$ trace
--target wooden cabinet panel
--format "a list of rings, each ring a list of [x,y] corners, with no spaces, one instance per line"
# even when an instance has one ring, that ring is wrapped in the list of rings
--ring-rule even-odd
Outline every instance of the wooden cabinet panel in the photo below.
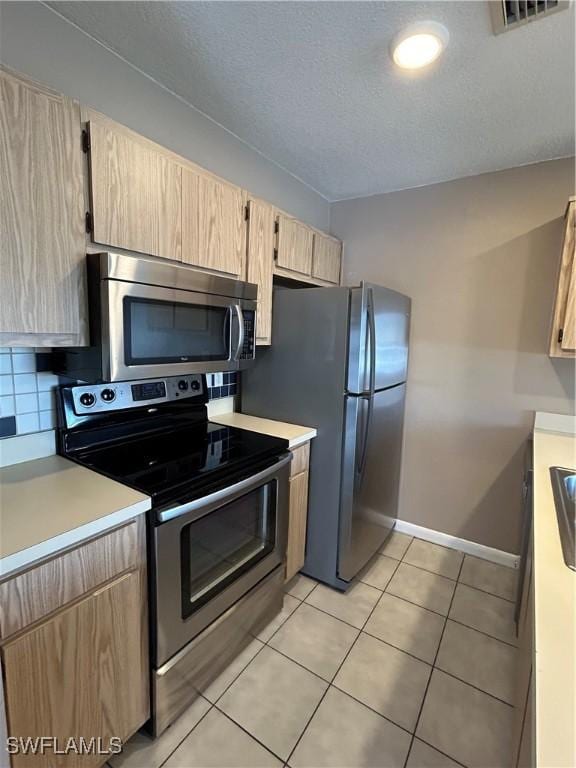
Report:
[[[122,527],[67,552],[12,578],[0,583],[0,635],[3,639],[50,614],[117,575],[136,566],[141,553],[145,551],[145,520],[139,518]]]
[[[576,357],[576,257],[575,253],[576,233],[576,200],[571,198],[566,211],[565,220],[566,224],[556,294],[551,333],[549,353],[551,357]]]
[[[276,266],[284,270],[310,277],[312,270],[312,257],[313,231],[305,225],[293,219],[279,214],[278,221],[278,233]]]
[[[248,240],[247,247],[247,281],[258,285],[257,333],[256,340],[258,344],[271,344],[272,316],[273,267],[275,231],[275,208],[262,200],[252,199],[248,201],[249,211]]]
[[[313,250],[312,277],[320,280],[338,285],[340,284],[341,263],[341,254],[342,246],[341,242],[333,238],[316,233],[314,235]]]
[[[104,745],[112,735],[126,739],[145,722],[149,714],[148,664],[146,639],[147,633],[142,613],[142,572],[135,569],[73,606],[4,645],[2,649],[8,728],[10,736],[22,737],[51,735],[58,738],[60,747],[65,746],[68,737],[103,738]],[[13,768],[30,765],[54,768],[67,765],[96,766],[103,762],[102,755],[60,756],[48,753],[34,756],[17,755],[12,757]]]
[[[306,443],[293,449],[292,450],[292,461],[290,467],[290,477],[294,476],[309,469],[310,442]]]
[[[92,239],[97,243],[176,260],[181,260],[181,167],[174,161],[128,130],[104,118],[92,115],[89,121],[90,137],[90,173],[93,225]]]
[[[189,168],[182,168],[182,201],[183,241],[182,258],[184,262],[213,271],[221,272],[243,279],[245,272],[246,250],[245,193],[242,189],[225,183],[213,177],[201,174]]]
[[[43,345],[46,336],[48,345],[87,343],[85,321],[85,243],[80,111],[78,103],[4,69],[0,69],[0,166],[3,172],[0,187],[0,247],[2,258],[2,276],[0,292],[0,344]]]
[[[304,566],[305,555],[308,505],[308,485],[309,473],[306,471],[292,477],[289,482],[290,488],[288,542],[287,549],[286,580],[290,579]]]

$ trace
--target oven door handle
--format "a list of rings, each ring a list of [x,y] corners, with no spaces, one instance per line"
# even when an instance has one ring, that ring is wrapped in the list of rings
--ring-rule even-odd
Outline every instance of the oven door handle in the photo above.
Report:
[[[158,522],[163,523],[174,519],[195,511],[212,504],[221,502],[225,502],[231,497],[238,493],[257,485],[263,481],[272,477],[292,460],[292,454],[288,453],[273,465],[232,485],[202,497],[178,506],[167,509],[156,514],[156,518]]]

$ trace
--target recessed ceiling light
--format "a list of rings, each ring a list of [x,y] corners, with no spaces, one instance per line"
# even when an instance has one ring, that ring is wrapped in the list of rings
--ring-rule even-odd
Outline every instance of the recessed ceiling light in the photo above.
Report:
[[[448,43],[449,35],[448,30],[441,24],[431,21],[412,24],[394,37],[391,46],[391,56],[396,65],[404,69],[414,70],[427,66],[438,58]]]

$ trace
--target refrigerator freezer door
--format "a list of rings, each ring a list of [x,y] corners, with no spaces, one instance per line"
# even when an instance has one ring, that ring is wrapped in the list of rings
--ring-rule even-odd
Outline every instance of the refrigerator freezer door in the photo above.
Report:
[[[411,301],[407,296],[380,286],[364,283],[360,287],[351,289],[351,299],[347,388],[350,393],[367,393],[370,388],[371,366],[371,346],[375,341],[375,351],[374,389],[379,390],[405,382],[407,374],[410,309]]]
[[[338,565],[338,577],[344,581],[350,581],[380,548],[394,525],[397,514],[402,445],[405,390],[405,384],[375,393],[371,401],[369,397],[346,396],[345,426],[340,518]]]

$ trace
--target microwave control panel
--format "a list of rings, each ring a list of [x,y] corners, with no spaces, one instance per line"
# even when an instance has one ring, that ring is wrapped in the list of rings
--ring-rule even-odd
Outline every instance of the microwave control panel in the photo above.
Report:
[[[254,358],[255,342],[255,325],[256,319],[254,311],[249,311],[243,310],[244,340],[242,349],[239,356],[239,360],[250,360]]]
[[[72,395],[74,410],[77,415],[85,415],[91,413],[100,413],[177,401],[204,395],[206,391],[206,384],[204,375],[183,375],[169,378],[103,384],[81,385],[72,388]]]

